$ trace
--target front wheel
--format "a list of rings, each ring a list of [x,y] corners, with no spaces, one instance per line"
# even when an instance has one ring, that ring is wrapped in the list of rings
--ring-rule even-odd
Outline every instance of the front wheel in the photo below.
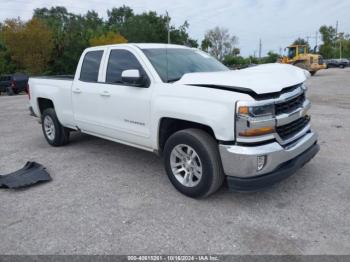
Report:
[[[61,125],[53,108],[48,108],[43,111],[42,116],[42,129],[45,137],[48,143],[53,146],[61,146],[67,144],[69,141],[69,130]]]
[[[198,129],[186,129],[175,133],[166,142],[164,150],[164,163],[169,179],[176,189],[187,196],[195,198],[206,197],[218,190],[222,184],[224,179],[224,175],[222,170],[222,166],[217,143],[208,133]]]
[[[316,71],[310,71],[311,76],[314,76],[316,73]]]

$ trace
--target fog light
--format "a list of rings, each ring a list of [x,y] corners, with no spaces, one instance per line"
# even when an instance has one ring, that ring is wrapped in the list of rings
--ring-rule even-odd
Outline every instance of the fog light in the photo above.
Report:
[[[257,159],[257,170],[259,171],[263,169],[265,165],[266,161],[266,156],[264,155],[262,156],[258,156]]]

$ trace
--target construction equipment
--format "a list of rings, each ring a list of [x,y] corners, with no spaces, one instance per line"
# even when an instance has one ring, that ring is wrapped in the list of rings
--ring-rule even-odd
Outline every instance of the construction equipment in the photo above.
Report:
[[[322,69],[326,69],[326,64],[325,64],[321,55],[308,53],[308,49],[306,45],[292,45],[288,47],[287,46],[288,54],[288,55],[281,58],[281,63],[287,64],[291,64],[297,66],[310,72],[311,75],[314,75],[317,71]]]

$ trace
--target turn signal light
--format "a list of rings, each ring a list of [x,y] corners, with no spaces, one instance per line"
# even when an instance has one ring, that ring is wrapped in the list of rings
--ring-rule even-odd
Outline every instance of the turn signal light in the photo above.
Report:
[[[260,128],[248,129],[243,132],[240,132],[239,135],[242,136],[248,137],[255,136],[259,136],[269,134],[274,132],[274,128],[272,127],[262,127],[264,128]]]
[[[240,107],[239,108],[238,113],[241,115],[249,115],[249,107],[247,106],[242,106]]]

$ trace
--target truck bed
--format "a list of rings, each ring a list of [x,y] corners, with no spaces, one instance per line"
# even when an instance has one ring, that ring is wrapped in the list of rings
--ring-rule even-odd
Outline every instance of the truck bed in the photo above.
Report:
[[[57,113],[59,120],[64,124],[70,125],[73,120],[73,111],[71,99],[71,88],[73,83],[74,77],[66,75],[59,76],[49,76],[29,77],[29,87],[31,98],[31,104],[33,111],[39,117],[41,113],[38,104],[40,99],[44,99],[51,100]]]

